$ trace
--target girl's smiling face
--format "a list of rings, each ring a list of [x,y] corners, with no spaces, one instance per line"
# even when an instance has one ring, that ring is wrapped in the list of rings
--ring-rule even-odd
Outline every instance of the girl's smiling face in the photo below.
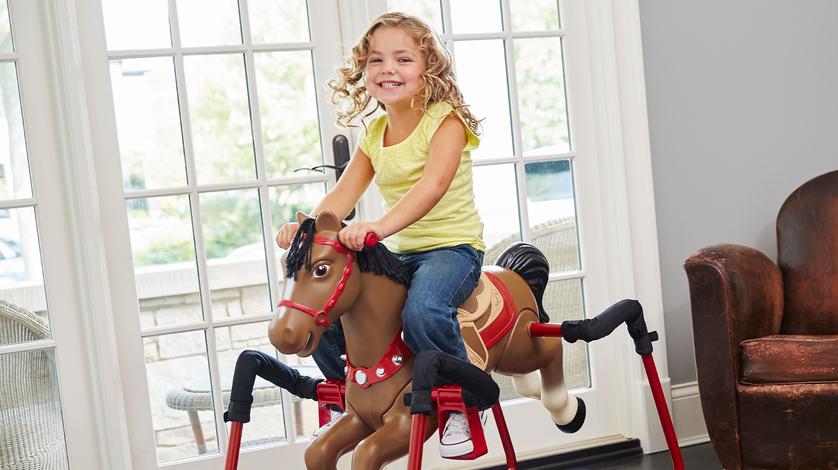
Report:
[[[426,68],[424,59],[415,42],[403,29],[396,27],[383,27],[375,30],[370,43],[370,53],[366,61],[366,72],[365,85],[369,94],[389,108],[410,107],[411,100],[421,90],[424,83],[421,75]]]

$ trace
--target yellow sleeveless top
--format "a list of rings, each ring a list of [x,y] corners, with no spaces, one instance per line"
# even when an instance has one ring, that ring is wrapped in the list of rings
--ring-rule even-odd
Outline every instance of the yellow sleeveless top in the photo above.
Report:
[[[483,224],[477,212],[474,200],[471,151],[479,146],[479,138],[462,122],[467,134],[467,143],[464,148],[456,174],[446,193],[432,210],[419,220],[383,241],[390,251],[398,253],[421,252],[464,244],[468,244],[480,251],[486,250],[483,240]],[[463,120],[448,102],[437,102],[430,106],[413,131],[403,142],[386,147],[382,144],[387,124],[387,114],[372,119],[360,144],[360,148],[370,159],[375,172],[375,181],[384,199],[388,211],[422,178],[429,151],[431,139],[445,118],[451,113]]]

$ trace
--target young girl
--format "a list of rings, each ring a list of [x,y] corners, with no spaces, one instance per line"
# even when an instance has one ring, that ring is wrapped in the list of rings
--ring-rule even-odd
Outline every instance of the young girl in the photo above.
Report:
[[[380,220],[350,224],[339,232],[339,240],[350,249],[361,251],[366,233],[374,232],[401,261],[412,275],[403,315],[404,342],[415,352],[442,351],[467,360],[455,310],[473,291],[479,278],[485,246],[482,239],[483,226],[474,203],[470,151],[478,146],[478,120],[470,113],[454,80],[450,54],[428,25],[417,18],[400,13],[388,13],[377,18],[352,50],[352,57],[338,71],[339,79],[330,81],[333,103],[340,105],[338,123],[347,127],[364,112],[373,98],[385,113],[368,123],[364,137],[340,180],[315,209],[314,215],[326,209],[345,219],[374,178],[388,209]],[[321,340],[315,359],[326,377],[344,380],[343,363],[335,359],[344,352],[343,339],[339,331],[330,331],[326,341]],[[465,417],[458,414],[449,419],[441,441],[440,452],[445,458],[469,453],[472,448]],[[275,239],[281,248],[288,248],[298,228],[298,223],[288,223],[281,228]]]

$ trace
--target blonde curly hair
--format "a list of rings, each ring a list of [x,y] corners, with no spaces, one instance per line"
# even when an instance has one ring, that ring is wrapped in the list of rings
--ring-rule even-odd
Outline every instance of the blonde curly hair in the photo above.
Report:
[[[343,127],[353,127],[352,121],[363,114],[372,100],[365,86],[366,61],[370,53],[372,37],[376,30],[383,27],[399,27],[413,39],[426,64],[426,69],[422,74],[423,86],[417,96],[422,110],[426,111],[431,104],[442,101],[447,102],[458,112],[472,132],[479,134],[480,121],[470,112],[454,79],[453,62],[449,51],[431,28],[419,18],[399,12],[390,12],[382,15],[375,19],[352,49],[352,54],[337,71],[338,79],[331,80],[326,84],[332,91],[330,99],[337,106],[338,124]],[[384,104],[376,100],[376,106],[361,117],[362,121],[378,109],[385,109]]]

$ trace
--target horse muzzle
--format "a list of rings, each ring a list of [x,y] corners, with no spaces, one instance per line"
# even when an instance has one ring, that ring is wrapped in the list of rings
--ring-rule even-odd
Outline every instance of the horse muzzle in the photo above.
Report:
[[[301,357],[307,357],[314,353],[319,342],[320,336],[320,332],[314,332],[305,326],[288,320],[288,315],[281,315],[272,320],[269,326],[268,333],[269,338],[274,347],[285,355],[297,355]]]

